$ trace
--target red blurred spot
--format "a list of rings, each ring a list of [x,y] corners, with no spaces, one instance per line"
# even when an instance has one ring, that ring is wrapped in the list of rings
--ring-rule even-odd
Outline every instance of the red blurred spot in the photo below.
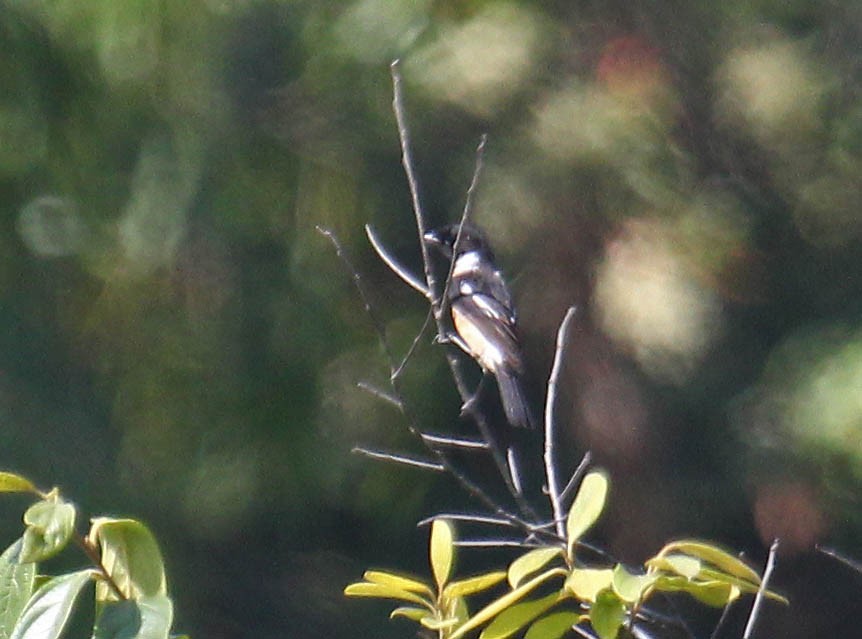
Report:
[[[611,92],[644,99],[650,99],[663,91],[668,83],[668,74],[657,49],[638,36],[625,36],[611,39],[604,48],[596,66],[596,80]]]
[[[814,545],[823,534],[827,526],[826,518],[818,504],[819,499],[812,488],[806,484],[798,482],[759,486],[755,497],[754,512],[756,527],[763,543],[768,546],[774,538],[780,539],[780,546],[782,553],[797,553],[812,549]]]

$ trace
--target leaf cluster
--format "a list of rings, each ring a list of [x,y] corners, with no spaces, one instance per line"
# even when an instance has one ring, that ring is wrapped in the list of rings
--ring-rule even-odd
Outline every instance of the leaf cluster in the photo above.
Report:
[[[391,598],[410,604],[396,609],[390,615],[409,618],[438,633],[439,639],[460,639],[481,628],[480,639],[505,639],[523,631],[525,639],[559,639],[581,624],[588,624],[599,639],[616,639],[622,629],[635,623],[645,602],[657,593],[686,593],[707,606],[725,607],[743,595],[757,593],[763,588],[761,576],[741,560],[715,545],[695,540],[682,540],[669,543],[645,563],[643,571],[633,572],[621,564],[596,566],[582,562],[577,553],[582,537],[598,520],[606,503],[609,485],[607,477],[602,471],[592,471],[585,476],[567,516],[565,543],[544,545],[534,548],[512,561],[506,571],[492,572],[463,580],[450,582],[455,556],[455,537],[452,523],[442,519],[435,520],[431,530],[430,555],[433,584],[387,572],[367,571],[363,581],[347,586],[344,593],[349,596]],[[504,583],[508,582],[509,590],[471,615],[465,598]],[[786,599],[771,591],[763,590],[765,596],[786,603]]]
[[[76,532],[77,508],[62,497],[58,489],[43,493],[29,480],[19,475],[0,471],[0,493],[31,493],[39,498],[24,513],[25,532],[0,555],[0,639],[55,639],[61,636],[71,618],[83,590],[93,582],[94,625],[92,639],[169,639],[174,604],[168,595],[163,561],[158,545],[151,531],[138,520],[102,517],[94,519],[87,534],[83,536]],[[39,563],[59,555],[72,542],[77,543],[92,565],[70,573],[53,576],[39,574]]]

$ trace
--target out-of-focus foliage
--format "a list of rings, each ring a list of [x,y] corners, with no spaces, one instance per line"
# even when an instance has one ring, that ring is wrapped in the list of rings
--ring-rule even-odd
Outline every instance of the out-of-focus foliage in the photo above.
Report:
[[[430,223],[454,219],[461,209],[479,134],[490,133],[476,210],[515,289],[533,397],[540,402],[558,323],[571,303],[580,310],[560,387],[562,429],[573,460],[587,447],[616,479],[616,496],[600,532],[619,559],[640,563],[670,538],[689,535],[719,540],[761,558],[773,536],[785,540],[775,579],[812,603],[763,618],[776,636],[837,636],[853,632],[860,599],[849,588],[822,589],[855,578],[810,549],[819,542],[862,557],[859,360],[862,307],[862,75],[862,12],[855,2],[642,2],[199,0],[0,0],[0,465],[69,487],[87,509],[141,515],[159,535],[173,581],[179,628],[195,636],[338,636],[380,633],[374,616],[343,601],[341,588],[359,568],[383,556],[393,565],[421,565],[419,534],[403,534],[431,510],[471,506],[436,478],[350,456],[356,443],[397,450],[411,445],[397,412],[356,387],[358,380],[383,386],[387,375],[374,335],[344,269],[314,225],[332,228],[363,273],[394,344],[406,351],[425,317],[421,301],[374,260],[362,228],[370,222],[404,263],[416,266],[418,247],[391,108],[389,61],[401,58],[422,197]],[[427,430],[467,432],[437,344],[421,343],[404,384]]]

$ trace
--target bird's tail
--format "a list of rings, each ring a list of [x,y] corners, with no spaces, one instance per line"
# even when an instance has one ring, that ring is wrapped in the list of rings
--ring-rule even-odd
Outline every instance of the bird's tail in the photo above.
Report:
[[[507,419],[511,425],[518,427],[533,428],[535,424],[518,375],[511,371],[498,371],[496,376],[503,406]]]

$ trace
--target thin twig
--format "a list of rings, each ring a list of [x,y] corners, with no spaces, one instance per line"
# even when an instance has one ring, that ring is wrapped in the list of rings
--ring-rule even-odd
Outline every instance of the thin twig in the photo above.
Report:
[[[365,224],[366,235],[372,247],[383,262],[397,275],[412,288],[430,300],[429,291],[419,278],[414,275],[396,260],[385,248],[370,225]]]
[[[382,400],[385,402],[390,404],[397,408],[401,409],[401,402],[398,398],[387,392],[367,382],[358,382],[357,387]]]
[[[494,525],[509,527],[515,526],[511,521],[502,518],[464,513],[439,513],[418,522],[417,527],[427,525],[438,519],[446,519],[456,521]]]
[[[569,499],[574,492],[575,488],[579,485],[582,477],[591,462],[591,453],[587,450],[578,466],[572,474],[566,486],[560,494],[560,501],[564,511]]]
[[[590,633],[579,626],[575,625],[571,627],[575,632],[584,637],[588,639],[598,639]]]
[[[419,459],[400,454],[396,454],[373,450],[361,447],[353,447],[352,452],[361,454],[371,458],[406,465],[437,472],[444,472],[446,469],[444,465],[437,463]]]
[[[392,373],[393,378],[399,378],[407,364],[414,354],[432,319],[432,311],[429,310],[424,321],[422,326],[414,338],[410,346],[401,361]]]
[[[557,390],[557,386],[562,366],[563,352],[567,343],[569,327],[575,314],[575,307],[570,307],[561,323],[557,333],[556,345],[553,365],[547,386],[547,395],[545,407],[545,426],[544,463],[547,482],[548,493],[552,508],[554,519],[557,523],[557,534],[561,537],[565,537],[565,530],[563,520],[563,509],[560,488],[557,477],[554,451],[555,441],[555,428],[556,416],[555,411]]]
[[[112,576],[103,562],[98,550],[83,536],[76,531],[73,536],[74,542],[78,545],[94,566],[102,579],[106,582],[115,595],[122,601],[128,599]]]
[[[729,611],[731,610],[733,602],[728,602],[724,607],[721,615],[714,629],[710,636],[710,639],[717,639],[721,630],[729,615]]]
[[[521,540],[505,539],[485,539],[481,540],[462,540],[454,541],[453,545],[457,547],[482,548],[493,548],[508,547],[529,548],[542,547],[543,544],[527,542]]]
[[[487,449],[489,445],[485,441],[477,440],[434,435],[426,433],[422,433],[422,439],[428,443],[440,446],[446,446],[454,448],[471,449]]]
[[[775,559],[780,541],[776,538],[771,545],[763,576],[752,606],[752,609],[743,633],[743,639],[750,639],[752,633],[764,598],[764,595],[768,587],[768,583],[775,566]]]
[[[518,496],[523,496],[523,489],[518,461],[517,457],[517,453],[514,447],[510,446],[507,451],[506,460],[513,485]]]
[[[862,564],[845,556],[833,549],[817,545],[816,550],[838,561],[858,573],[862,574]]]

